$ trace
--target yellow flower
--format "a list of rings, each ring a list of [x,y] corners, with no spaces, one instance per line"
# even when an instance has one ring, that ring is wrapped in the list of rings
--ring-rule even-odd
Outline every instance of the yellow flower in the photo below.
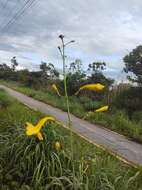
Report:
[[[58,152],[61,148],[61,144],[57,141],[55,144],[55,148]]]
[[[42,118],[34,127],[31,123],[27,122],[26,125],[27,125],[26,128],[26,135],[29,136],[36,135],[39,140],[43,140],[43,137],[41,132],[40,131],[44,124],[48,121],[55,121],[55,119],[54,118],[49,116],[50,117],[46,117]]]
[[[104,106],[100,108],[94,111],[95,112],[90,111],[82,118],[85,119],[90,116],[92,115],[92,116],[97,112],[104,112],[108,110],[109,106]]]
[[[88,84],[84,85],[81,87],[79,89],[75,94],[76,95],[82,90],[92,90],[99,91],[103,90],[105,86],[99,83],[95,83],[97,84]]]
[[[61,96],[61,94],[60,94],[58,89],[56,85],[54,84],[53,83],[52,87],[54,91],[59,95],[57,96]]]
[[[94,111],[96,112],[104,112],[108,110],[109,106],[104,106],[100,108],[96,110]]]

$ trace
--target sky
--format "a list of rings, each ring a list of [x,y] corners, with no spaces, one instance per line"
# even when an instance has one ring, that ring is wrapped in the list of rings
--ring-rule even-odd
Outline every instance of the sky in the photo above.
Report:
[[[0,0],[0,63],[6,63],[10,64],[10,59],[15,55],[19,64],[19,69],[26,68],[33,70],[38,69],[41,62],[42,61],[55,63],[56,68],[61,69],[62,65],[61,58],[57,48],[60,44],[60,40],[58,36],[64,33],[66,42],[71,40],[75,40],[75,42],[66,48],[67,64],[68,64],[78,58],[82,60],[84,69],[86,69],[88,64],[97,61],[105,61],[107,64],[107,68],[105,74],[110,77],[117,79],[123,77],[122,71],[124,66],[123,57],[138,45],[142,44],[142,0],[125,0],[121,1],[111,0],[69,0],[71,1],[63,0],[37,0],[32,7],[27,10],[24,15],[23,15],[7,28],[3,29],[5,26],[24,4],[28,0]]]

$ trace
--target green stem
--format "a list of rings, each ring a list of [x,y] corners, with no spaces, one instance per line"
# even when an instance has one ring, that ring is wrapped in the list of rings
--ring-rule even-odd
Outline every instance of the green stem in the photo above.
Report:
[[[63,52],[62,56],[63,62],[63,69],[64,83],[64,88],[66,101],[67,109],[68,121],[68,125],[70,129],[70,134],[71,148],[71,156],[73,162],[73,160],[74,155],[72,154],[74,154],[73,149],[73,138],[72,125],[70,113],[69,98],[68,99],[67,84],[66,70],[65,59],[65,46],[63,41]],[[73,166],[73,174],[75,174],[74,171],[75,173],[74,168],[74,163]]]

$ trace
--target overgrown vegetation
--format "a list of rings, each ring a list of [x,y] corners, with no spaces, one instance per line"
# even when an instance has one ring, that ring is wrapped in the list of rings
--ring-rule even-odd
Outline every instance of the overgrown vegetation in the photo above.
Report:
[[[115,131],[125,135],[130,138],[138,142],[142,143],[142,125],[141,112],[138,108],[137,110],[139,111],[132,112],[131,120],[127,112],[127,107],[124,106],[124,104],[131,106],[130,101],[128,98],[121,97],[122,92],[116,96],[115,97],[113,104],[111,104],[109,111],[106,113],[96,113],[89,115],[86,119],[91,122],[97,124],[99,124],[108,128]],[[67,111],[66,106],[64,102],[64,97],[59,97],[53,93],[49,91],[36,91],[36,90],[25,87],[18,83],[8,82],[2,81],[0,82],[14,89],[34,98],[54,106],[59,108],[65,111]],[[70,96],[70,109],[73,114],[81,118],[83,118],[90,110],[92,111],[99,107],[106,102],[104,101],[94,101],[89,98],[83,96],[79,97],[72,96],[71,98]],[[122,99],[117,99],[119,95]],[[135,103],[135,99],[132,99],[132,102],[134,101]],[[119,102],[121,100],[122,104]],[[127,103],[128,100],[128,105]]]
[[[7,189],[8,190],[32,190],[61,189],[92,190],[108,189],[125,190],[131,189],[132,190],[142,189],[142,183],[141,185],[142,176],[141,172],[125,165],[112,156],[90,144],[74,134],[73,136],[75,156],[74,161],[70,159],[70,155],[69,134],[68,130],[61,127],[55,124],[47,124],[44,129],[44,141],[39,141],[34,137],[27,137],[25,134],[25,128],[24,123],[27,121],[35,123],[44,115],[33,111],[24,106],[8,96],[5,92],[0,90],[0,95],[11,100],[8,106],[4,108],[0,108],[0,161],[0,189],[3,190]],[[54,146],[56,140],[60,142],[62,146],[61,150],[57,151]],[[74,162],[75,168],[75,180],[73,180],[72,162]],[[0,104],[4,101],[4,97]]]

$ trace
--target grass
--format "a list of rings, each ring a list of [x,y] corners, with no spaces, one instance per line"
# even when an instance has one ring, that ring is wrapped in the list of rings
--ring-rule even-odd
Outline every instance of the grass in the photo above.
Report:
[[[111,114],[102,113],[98,113],[94,115],[90,115],[87,119],[87,120],[93,122],[91,123],[96,123],[100,125],[104,126],[114,131],[118,132],[139,143],[142,143],[142,122],[139,122],[131,121],[125,113],[124,111],[115,111],[117,112]]]
[[[96,113],[88,117],[85,118],[92,123],[99,124],[112,130],[124,135],[133,140],[137,142],[142,143],[142,120],[137,121],[131,120],[128,117],[122,110],[111,110],[111,105],[110,107],[110,111],[107,113]],[[36,99],[42,101],[55,107],[57,107],[63,110],[63,111],[67,111],[64,97],[59,97],[54,94],[54,93],[47,91],[43,91],[39,90],[39,91],[23,86],[16,82],[4,81],[0,82],[16,90]],[[101,106],[101,102],[93,102],[89,99],[85,97],[78,98],[73,96],[71,97],[70,98],[70,109],[71,113],[72,113],[78,117],[83,118],[89,110],[95,110],[96,108]]]
[[[12,88],[29,96],[44,102],[58,108],[62,109],[63,111],[67,111],[67,109],[65,99],[64,97],[60,97],[56,96],[54,92],[53,93],[48,91],[49,92],[45,91],[38,90],[38,91],[31,88],[26,87],[17,83],[18,82],[13,82],[7,81],[9,82],[3,81],[1,81],[1,83],[6,85]],[[83,107],[78,101],[76,97],[70,97],[70,108],[71,112],[79,117],[83,117],[85,113],[85,109]]]
[[[5,94],[5,91],[1,89],[0,98],[0,108],[2,109],[3,108],[7,108],[10,103],[11,103],[11,100],[8,95]]]
[[[73,135],[74,145],[74,160],[71,160],[70,153],[69,131],[58,125],[52,124],[46,125],[43,130],[44,136],[44,141],[39,141],[34,137],[27,137],[25,134],[25,129],[24,125],[26,121],[32,122],[34,125],[40,118],[44,116],[42,113],[31,110],[10,97],[3,91],[0,90],[0,98],[2,93],[4,98],[9,98],[10,102],[7,107],[0,108],[0,190],[44,190],[48,189],[55,190],[65,189],[70,190],[113,190],[142,190],[142,173],[141,169],[135,169],[124,164],[108,153],[100,149],[89,143],[75,134]],[[54,145],[57,140],[63,145],[60,151],[55,151]],[[75,177],[73,174],[72,163],[75,167]]]

